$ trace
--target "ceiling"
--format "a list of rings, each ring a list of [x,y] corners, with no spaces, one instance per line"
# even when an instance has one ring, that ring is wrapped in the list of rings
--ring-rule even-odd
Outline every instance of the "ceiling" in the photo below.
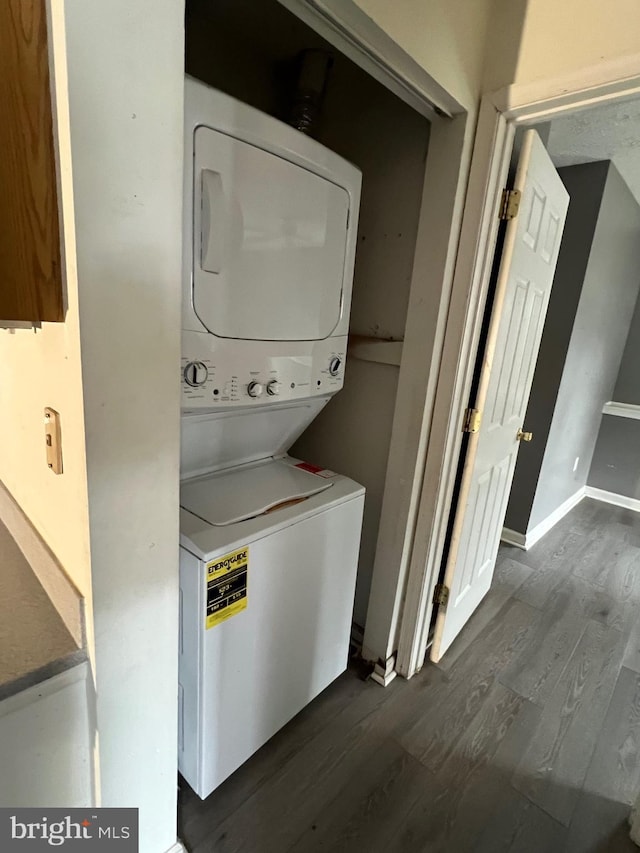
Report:
[[[640,203],[640,99],[633,99],[582,111],[551,121],[547,148],[555,165],[559,167],[603,160],[612,160],[638,202]]]

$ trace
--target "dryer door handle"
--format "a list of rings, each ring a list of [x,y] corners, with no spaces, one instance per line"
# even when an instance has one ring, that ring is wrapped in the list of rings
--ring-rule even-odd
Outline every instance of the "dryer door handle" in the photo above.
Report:
[[[201,244],[200,262],[203,270],[217,275],[221,272],[224,245],[225,223],[227,205],[223,187],[221,174],[210,169],[202,169],[201,174],[201,212],[200,216]]]

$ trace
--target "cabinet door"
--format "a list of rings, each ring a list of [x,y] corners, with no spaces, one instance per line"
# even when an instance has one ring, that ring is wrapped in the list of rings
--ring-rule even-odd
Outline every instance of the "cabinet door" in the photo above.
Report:
[[[0,4],[0,102],[3,106],[0,124],[0,248],[0,321],[60,321],[64,319],[60,240],[47,37],[47,26],[45,0],[3,0]]]

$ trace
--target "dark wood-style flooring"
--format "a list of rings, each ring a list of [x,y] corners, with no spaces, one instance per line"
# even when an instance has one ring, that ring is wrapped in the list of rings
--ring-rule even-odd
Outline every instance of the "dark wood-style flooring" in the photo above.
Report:
[[[316,853],[413,853],[419,851],[549,853],[638,853],[626,834],[629,805],[640,789],[640,515],[586,499],[529,552],[502,546],[492,590],[440,665],[427,664],[410,682],[399,678],[386,690],[360,678],[351,668],[203,803],[181,782],[179,824],[181,836],[192,853]]]

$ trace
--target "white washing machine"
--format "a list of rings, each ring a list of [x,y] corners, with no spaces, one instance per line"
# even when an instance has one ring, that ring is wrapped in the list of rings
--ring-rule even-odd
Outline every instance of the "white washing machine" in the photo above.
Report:
[[[364,488],[345,477],[286,456],[287,450],[343,383],[360,187],[360,172],[332,152],[293,129],[187,77],[185,89],[185,197],[181,476],[179,770],[203,799],[346,668],[364,500]]]

